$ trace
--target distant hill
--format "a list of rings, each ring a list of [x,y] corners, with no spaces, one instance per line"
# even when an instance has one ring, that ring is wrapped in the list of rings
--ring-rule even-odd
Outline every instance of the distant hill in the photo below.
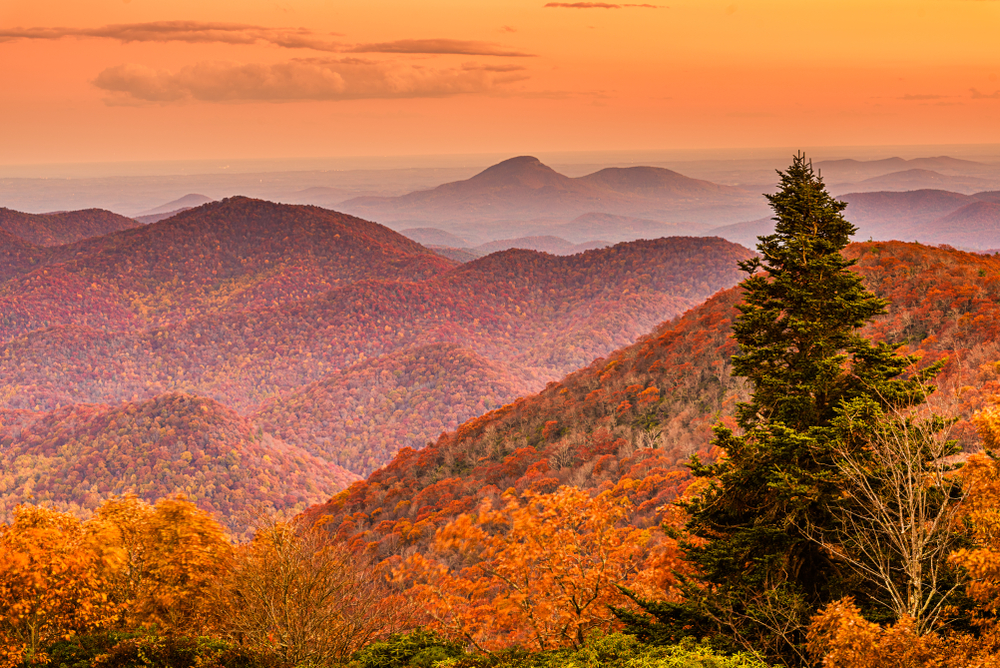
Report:
[[[147,225],[171,218],[176,215],[193,207],[186,207],[183,208],[162,213],[138,216],[134,216],[133,219],[137,222],[143,225]]]
[[[660,198],[670,196],[681,198],[693,198],[732,193],[732,188],[702,180],[690,178],[669,169],[645,166],[623,168],[606,168],[594,173],[577,178],[580,182],[605,188],[616,193],[635,196],[643,196]]]
[[[495,252],[514,248],[539,251],[557,255],[570,255],[613,245],[609,242],[599,240],[578,244],[572,243],[564,239],[553,236],[537,236],[535,237],[524,237],[513,239],[506,239],[490,242],[477,246],[474,250],[481,255],[485,255]]]
[[[452,233],[436,228],[409,228],[400,230],[400,234],[425,246],[443,246],[457,248],[464,248],[469,245],[466,240]]]
[[[135,219],[165,214],[175,214],[180,211],[206,204],[215,201],[211,198],[200,194],[191,193],[157,207],[140,212]]]
[[[945,243],[959,247],[978,248],[985,246],[1000,246],[1000,202],[984,201],[974,201],[933,222],[927,222],[914,226],[913,235],[928,243]]]
[[[837,198],[849,203],[844,216],[860,228],[859,237],[871,236],[880,239],[914,240],[912,228],[922,223],[934,221],[976,200],[970,196],[941,190],[927,189],[907,192],[886,192],[850,193]]]
[[[297,301],[363,279],[419,280],[447,270],[455,263],[380,225],[316,207],[283,205],[237,197],[191,209],[161,222],[50,250],[24,277],[0,286],[0,303],[18,314],[15,324],[0,323],[0,342],[40,327],[95,321],[84,313],[94,311],[86,305],[92,301],[109,304],[101,310],[128,313],[146,326],[175,322],[198,314]],[[31,306],[23,303],[30,293]]]
[[[129,218],[100,209],[92,209],[77,211],[42,214],[28,214],[0,207],[0,230],[10,234],[36,246],[58,246],[137,227],[137,223]]]
[[[580,215],[594,212],[643,217],[663,221],[692,220],[696,222],[732,212],[755,212],[763,209],[759,196],[735,187],[725,186],[687,177],[667,169],[652,167],[610,168],[577,178],[566,177],[529,155],[502,161],[467,180],[447,183],[430,190],[413,192],[399,197],[360,197],[343,202],[338,207],[345,211],[386,222],[425,221],[432,227],[443,228],[462,236],[461,228],[491,221],[549,219],[566,222]],[[622,237],[606,237],[618,242]]]
[[[428,245],[427,247],[437,254],[447,259],[460,263],[466,263],[482,257],[482,253],[466,248],[457,248],[444,246]]]
[[[965,194],[972,194],[1000,184],[1000,176],[991,179],[965,175],[946,175],[931,170],[914,168],[873,177],[853,183],[841,183],[831,187],[835,193],[850,192],[891,191],[908,191],[926,189],[948,190]]]
[[[879,240],[917,241],[934,244],[948,244],[967,249],[982,250],[1000,246],[1000,227],[997,223],[995,209],[990,205],[1000,203],[1000,197],[992,198],[990,193],[979,193],[971,196],[943,190],[926,189],[906,192],[880,192],[850,193],[836,198],[848,203],[844,216],[858,227],[857,237]],[[773,232],[773,222],[769,217],[712,229],[711,233],[750,247],[755,245],[757,237]]]
[[[329,208],[334,208],[339,203],[357,194],[352,191],[339,188],[324,186],[316,186],[296,191],[281,198],[282,203],[299,204],[305,204],[321,206]]]
[[[979,175],[992,170],[991,166],[983,163],[944,156],[917,158],[908,160],[897,157],[866,161],[852,159],[830,160],[815,162],[813,166],[821,172],[824,180],[828,185],[837,182],[856,182],[897,172],[904,172],[908,170],[926,170],[948,174]]]
[[[640,239],[652,239],[671,236],[702,236],[711,228],[707,225],[687,222],[681,223],[666,223],[627,216],[623,216],[605,213],[586,213],[570,221],[551,228],[556,235],[581,243],[592,239],[611,238],[629,241]]]
[[[145,401],[112,406],[79,404],[36,417],[25,424],[9,426],[0,421],[0,466],[4,472],[4,483],[0,492],[0,520],[6,520],[15,505],[28,501],[74,510],[93,510],[106,496],[131,492],[149,501],[180,492],[206,510],[217,512],[232,530],[243,531],[251,518],[242,514],[254,508],[303,509],[357,479],[353,474],[257,430],[251,423],[214,401],[181,394],[168,394]]]
[[[433,214],[450,220],[460,216],[491,217],[525,215],[533,217],[571,210],[578,213],[603,208],[602,195],[613,197],[614,201],[624,204],[623,199],[612,192],[559,174],[533,157],[524,156],[510,159],[493,166],[467,180],[443,184],[431,190],[415,192],[395,198],[356,198],[342,203],[341,208],[347,212],[376,213],[381,220],[393,214],[413,216],[415,210],[422,216]]]
[[[759,237],[772,234],[774,230],[774,222],[772,218],[768,217],[755,220],[714,228],[708,233],[751,248],[755,247]]]

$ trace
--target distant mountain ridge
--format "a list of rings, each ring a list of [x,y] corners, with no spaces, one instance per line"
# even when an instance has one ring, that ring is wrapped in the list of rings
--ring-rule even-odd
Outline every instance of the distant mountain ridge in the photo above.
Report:
[[[201,194],[191,193],[154,208],[140,212],[134,218],[139,218],[171,213],[175,214],[183,210],[209,203],[214,201],[213,199]]]
[[[148,326],[173,322],[200,313],[301,300],[357,280],[378,277],[393,280],[420,280],[451,268],[455,263],[380,225],[317,207],[282,205],[237,197],[191,209],[161,222],[79,242],[38,253],[36,265],[21,265],[19,282],[0,286],[0,306],[12,314],[8,322],[0,321],[0,342],[44,325],[75,322],[86,302],[110,300],[118,305],[110,308],[131,313]],[[28,293],[35,308],[29,309],[23,302]]]
[[[461,236],[463,227],[485,222],[553,218],[565,222],[577,216],[595,212],[676,221],[704,218],[709,210],[758,211],[762,208],[759,196],[738,188],[690,178],[668,169],[653,167],[606,168],[582,177],[572,178],[562,175],[532,156],[521,156],[503,161],[466,180],[447,183],[430,190],[418,191],[397,197],[361,197],[348,200],[338,205],[342,210],[389,223],[423,221]]]
[[[922,189],[902,192],[889,191],[854,192],[836,197],[848,204],[844,216],[858,227],[857,237],[861,239],[916,241],[934,244],[947,244],[968,250],[986,250],[1000,247],[1000,209],[991,205],[1000,203],[1000,192],[982,192],[969,195],[938,189]],[[711,229],[711,233],[747,246],[754,245],[757,237],[772,233],[774,223],[769,217]]]
[[[86,210],[43,214],[28,214],[0,207],[0,230],[8,233],[35,246],[58,246],[137,227],[137,223],[131,219],[100,209],[90,209]]]
[[[855,181],[877,177],[896,172],[901,172],[914,169],[965,174],[979,171],[986,167],[983,163],[943,156],[906,159],[895,157],[864,161],[853,159],[826,160],[817,162],[813,165],[828,183],[835,181]]]

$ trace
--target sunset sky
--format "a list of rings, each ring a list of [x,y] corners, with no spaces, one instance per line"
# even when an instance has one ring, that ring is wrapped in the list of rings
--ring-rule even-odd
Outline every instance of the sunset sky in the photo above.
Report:
[[[558,2],[535,0],[1,0],[0,13],[0,164],[109,161],[598,150],[910,144],[1000,144],[1000,0],[667,0],[648,3]]]

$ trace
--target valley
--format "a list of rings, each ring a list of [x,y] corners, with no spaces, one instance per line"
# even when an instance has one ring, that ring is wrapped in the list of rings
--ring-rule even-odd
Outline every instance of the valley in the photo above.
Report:
[[[699,473],[728,465],[718,434],[738,427],[755,388],[735,372],[733,326],[746,311],[746,268],[762,258],[751,239],[776,230],[769,217],[720,227],[668,220],[689,204],[709,213],[746,202],[747,192],[655,168],[604,169],[569,179],[534,159],[519,157],[468,179],[400,197],[351,199],[356,214],[387,216],[401,232],[346,212],[244,197],[180,199],[131,220],[103,210],[28,215],[4,209],[0,235],[0,516],[12,522],[35,504],[70,517],[102,516],[118,504],[147,504],[152,515],[177,503],[240,542],[261,536],[260,517],[291,517],[301,536],[318,536],[377,569],[380,604],[407,608],[400,596],[427,601],[420,618],[485,650],[535,641],[520,617],[480,618],[506,603],[480,598],[481,586],[502,586],[475,563],[505,563],[514,540],[540,543],[518,558],[558,571],[568,548],[594,560],[600,535],[616,542],[608,567],[638,599],[601,588],[600,606],[621,606],[623,621],[650,601],[688,588],[685,504],[706,492]],[[914,361],[904,377],[935,371],[927,406],[948,418],[947,434],[965,459],[992,438],[984,421],[1000,396],[1000,259],[968,250],[1000,243],[995,193],[926,190],[847,192],[844,217],[870,238],[842,249],[851,273],[886,306],[859,334]],[[915,162],[829,164],[825,169],[852,179]],[[573,624],[589,624],[600,612],[580,612]],[[566,579],[599,577],[584,569]],[[532,597],[550,588],[539,579]]]

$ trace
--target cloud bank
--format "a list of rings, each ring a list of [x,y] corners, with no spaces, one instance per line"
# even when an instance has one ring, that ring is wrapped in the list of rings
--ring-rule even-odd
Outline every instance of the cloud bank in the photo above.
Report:
[[[173,103],[194,100],[212,102],[240,102],[442,97],[464,94],[491,92],[506,84],[527,78],[520,67],[468,64],[457,68],[437,69],[351,59],[337,60],[316,60],[302,59],[272,65],[205,62],[184,67],[175,72],[154,69],[136,64],[125,64],[105,69],[93,80],[94,85],[110,94],[108,104],[133,104],[137,102]]]
[[[550,2],[544,5],[544,8],[560,8],[583,9],[610,9],[633,8],[653,8],[651,9],[661,8],[661,6],[649,4],[619,4],[599,2]]]
[[[408,39],[379,43],[348,45],[330,40],[329,36],[319,35],[305,28],[269,28],[247,24],[186,21],[162,21],[149,23],[117,24],[91,29],[51,28],[23,28],[0,30],[0,42],[24,39],[37,40],[56,40],[68,37],[114,39],[123,43],[149,42],[218,43],[238,45],[267,44],[283,48],[306,49],[329,52],[466,55],[510,57],[529,57],[533,54],[507,49],[495,43],[452,39]]]
[[[338,51],[342,46],[307,29],[269,28],[245,24],[189,21],[161,21],[148,23],[118,24],[91,29],[51,28],[23,28],[0,30],[0,42],[20,39],[55,40],[67,37],[83,37],[113,39],[126,43],[137,42],[223,43],[238,45],[265,43],[285,48],[303,48],[324,51]]]
[[[345,50],[350,53],[386,53],[409,54],[447,54],[516,57],[533,57],[533,54],[509,50],[493,43],[450,39],[407,39],[390,42],[362,44]]]
[[[973,99],[1000,99],[1000,89],[991,94],[987,93],[981,92],[975,88],[970,88],[970,94]]]

